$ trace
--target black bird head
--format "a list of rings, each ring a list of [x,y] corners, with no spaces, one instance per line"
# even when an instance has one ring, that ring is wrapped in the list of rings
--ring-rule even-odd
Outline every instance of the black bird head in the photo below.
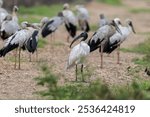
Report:
[[[72,44],[79,39],[83,37],[84,38],[80,41],[85,41],[88,37],[88,36],[87,32],[84,32],[82,33],[76,37],[74,39],[70,45],[70,49],[72,45]]]
[[[110,23],[110,25],[114,26],[117,31],[122,35],[122,33],[120,29],[114,20],[113,19]]]

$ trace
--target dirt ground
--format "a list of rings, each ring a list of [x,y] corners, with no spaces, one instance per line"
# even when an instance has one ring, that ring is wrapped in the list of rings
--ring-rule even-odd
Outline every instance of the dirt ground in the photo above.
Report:
[[[8,54],[5,58],[0,58],[0,99],[40,99],[42,98],[35,94],[36,91],[41,90],[42,87],[36,85],[34,78],[41,74],[39,63],[35,62],[35,55],[33,55],[33,62],[29,62],[28,53],[23,51],[21,55],[23,59],[21,65],[22,70],[14,70],[14,63],[11,59],[12,53]],[[87,6],[91,16],[90,21],[91,24],[98,23],[100,13],[104,13],[108,18],[112,18],[119,17],[123,22],[127,18],[132,19],[137,34],[132,34],[120,47],[127,48],[132,47],[146,40],[148,36],[144,33],[150,32],[150,14],[146,13],[132,14],[134,13],[129,12],[129,9],[134,8],[149,8],[150,4],[147,2],[143,2],[143,0],[124,0],[124,5],[116,7],[103,4],[99,4],[95,2],[88,3]],[[142,55],[131,53],[127,53],[121,52],[121,65],[116,64],[116,56],[117,58],[116,51],[109,56],[105,55],[104,60],[104,69],[100,69],[100,55],[98,51],[92,53],[87,57],[87,61],[85,66],[92,70],[92,74],[89,80],[94,80],[99,78],[108,83],[113,84],[123,84],[132,81],[132,76],[127,72],[127,68],[136,66],[132,61],[133,58],[141,58]],[[60,82],[62,84],[66,82],[66,80],[69,81],[75,80],[75,73],[73,68],[65,72],[65,67],[68,55],[70,51],[68,45],[70,44],[66,42],[67,33],[63,26],[55,33],[55,40],[48,39],[48,44],[43,48],[38,50],[39,59],[40,63],[45,63],[52,68],[54,72],[58,74],[61,77]],[[143,78],[148,79],[148,77],[144,73],[144,69],[140,74]],[[3,43],[1,40],[0,47],[2,47]],[[91,36],[94,32],[89,32]],[[134,4],[136,1],[136,5]]]

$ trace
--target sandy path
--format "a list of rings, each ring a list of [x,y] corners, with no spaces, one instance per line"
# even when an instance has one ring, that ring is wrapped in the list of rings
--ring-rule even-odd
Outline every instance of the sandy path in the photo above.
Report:
[[[28,56],[27,52],[21,52],[24,59],[21,66],[23,70],[13,70],[13,62],[6,59],[12,56],[12,54],[7,54],[5,61],[4,58],[0,58],[0,99],[42,99],[33,93],[43,88],[38,86],[33,78],[38,76],[41,72],[39,67],[36,62],[28,62]],[[104,63],[104,69],[100,69],[100,56],[98,51],[97,51],[90,54],[87,61],[86,65],[91,71],[92,69],[92,74],[89,80],[94,80],[98,78],[102,79],[102,80],[111,84],[117,84],[129,82],[132,80],[132,76],[129,75],[127,71],[127,67],[132,66],[136,66],[131,62],[133,58],[137,57],[141,57],[141,55],[130,53],[125,53],[121,52],[121,65],[116,65],[116,55],[115,51],[109,58],[106,54],[105,56]],[[87,5],[91,15],[91,20],[90,18],[91,23],[98,22],[98,17],[100,13],[104,13],[109,18],[119,17],[123,20],[128,17],[132,19],[137,33],[136,35],[131,35],[130,39],[129,39],[122,44],[122,47],[126,48],[131,47],[140,43],[144,41],[148,36],[139,33],[150,32],[150,25],[148,21],[149,19],[149,14],[133,14],[129,12],[128,8],[133,6],[133,1],[128,0],[125,2],[126,6],[120,7],[114,7],[103,4],[98,4],[94,2]],[[62,26],[56,33],[56,40],[51,41],[49,44],[42,49],[39,49],[39,60],[43,62],[48,64],[48,66],[53,66],[53,71],[59,75],[61,79],[60,80],[60,84],[65,83],[65,80],[69,81],[74,80],[75,76],[74,72],[74,68],[66,72],[64,70],[67,58],[70,51],[66,42],[67,34]],[[143,6],[136,6],[136,8],[143,7],[147,5],[143,2],[140,4]],[[143,72],[140,75],[146,78]],[[0,46],[2,48],[2,42]],[[91,31],[90,35],[93,33]]]

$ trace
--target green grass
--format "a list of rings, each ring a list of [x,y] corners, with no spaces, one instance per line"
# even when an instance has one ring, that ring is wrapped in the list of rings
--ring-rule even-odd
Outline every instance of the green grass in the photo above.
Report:
[[[82,100],[84,99],[89,100],[108,99],[150,99],[150,83],[147,83],[149,82],[142,80],[144,81],[137,80],[127,85],[122,86],[115,85],[111,87],[109,85],[102,82],[98,81],[87,83],[80,82],[76,83],[75,82],[71,83],[67,83],[63,85],[58,85],[59,75],[54,74],[48,67],[44,66],[42,68],[43,73],[44,74],[34,79],[36,80],[38,85],[45,87],[45,90],[39,91],[36,93],[42,96],[44,97],[42,98],[49,99],[62,100],[66,99],[68,100],[72,99],[77,100],[77,99]]]
[[[45,45],[47,45],[47,41],[44,39],[39,39],[38,44],[38,48],[44,48]]]
[[[55,16],[59,13],[58,12],[62,10],[62,5],[60,4],[55,4],[57,5],[45,6],[35,6],[27,8],[23,6],[20,7],[19,12],[20,14],[25,15],[29,15],[27,14],[32,15],[46,16],[49,17]]]
[[[112,5],[117,5],[115,6],[120,5],[122,4],[121,0],[98,0],[96,1],[101,2]]]
[[[143,54],[145,55],[142,59],[136,58],[133,60],[135,63],[141,65],[150,67],[150,38],[144,42],[137,45],[136,47],[130,48],[126,49],[128,48],[121,48],[121,51],[126,52],[131,52]]]
[[[150,13],[150,8],[135,8],[133,9],[128,10],[132,13]]]
[[[136,46],[132,48],[121,48],[121,51],[128,52],[133,52],[143,54],[150,54],[150,38],[144,42],[139,44]]]

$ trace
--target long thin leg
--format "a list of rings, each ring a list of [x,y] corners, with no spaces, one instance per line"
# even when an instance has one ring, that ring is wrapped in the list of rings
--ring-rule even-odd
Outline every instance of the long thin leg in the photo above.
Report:
[[[36,48],[36,61],[38,61],[38,50]]]
[[[31,62],[31,53],[29,53],[29,62]]]
[[[15,53],[15,60],[14,69],[16,69],[17,56],[17,52],[18,48],[16,48]]]
[[[77,80],[77,74],[78,70],[77,69],[77,64],[76,67],[76,82]]]
[[[117,49],[117,64],[120,64],[120,44]]]
[[[100,50],[101,58],[101,68],[103,68],[103,46],[101,44],[101,52]]]
[[[69,44],[69,40],[70,36],[68,34],[67,41]]]
[[[85,79],[84,81],[83,69],[83,64],[81,66],[81,70],[82,80],[84,83]]]
[[[19,48],[19,65],[18,69],[20,70],[20,60],[21,48]]]

